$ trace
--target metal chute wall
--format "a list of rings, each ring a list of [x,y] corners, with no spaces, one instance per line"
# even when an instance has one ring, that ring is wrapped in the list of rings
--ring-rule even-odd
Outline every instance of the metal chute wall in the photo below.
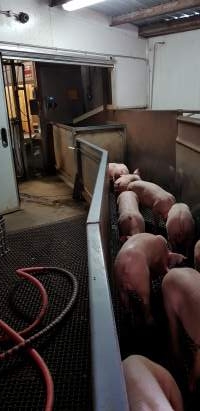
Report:
[[[81,178],[83,185],[83,195],[85,194],[86,199],[90,202],[92,197],[95,185],[99,167],[101,156],[99,152],[95,151],[89,146],[85,144],[80,146],[79,150],[81,154],[80,156],[81,162]]]
[[[77,169],[76,164],[76,154],[74,149],[74,144],[73,129],[67,127],[62,125],[53,125],[53,132],[54,148],[56,163],[56,168],[58,172],[63,179],[69,186],[73,187],[76,173]]]
[[[80,138],[83,140],[96,145],[101,148],[107,150],[110,162],[124,162],[126,146],[126,131],[124,126],[116,125],[110,125],[91,127],[71,127],[60,124],[53,124],[53,129],[54,147],[56,162],[56,167],[59,173],[66,183],[67,184],[73,187],[74,186],[76,173],[80,171],[77,166],[76,150],[74,150],[76,144],[76,140]],[[98,152],[91,151],[91,147],[88,145],[83,147],[85,151],[87,151],[87,156],[82,155],[81,159],[82,163],[82,171],[84,179],[84,183],[85,191],[89,198],[91,198],[92,192],[96,179],[98,168],[98,164],[95,165],[94,157],[98,160]]]
[[[200,120],[198,119],[186,118],[182,116],[178,118],[178,136],[176,142],[176,159],[177,181],[177,185],[179,189],[180,197],[180,201],[184,201],[191,207],[197,207],[199,213],[200,203],[200,179],[199,175],[200,153],[199,130],[200,132]]]
[[[99,411],[105,410],[126,411],[129,409],[122,367],[118,340],[109,285],[109,276],[108,272],[109,260],[108,236],[109,218],[109,213],[108,192],[109,188],[107,171],[108,153],[96,146],[81,139],[77,139],[77,149],[81,157],[81,166],[88,156],[88,161],[94,161],[97,172],[95,185],[91,187],[93,195],[87,220],[88,267],[89,271],[90,320],[92,365],[92,375],[94,410]],[[83,185],[87,184],[87,179],[82,166]]]

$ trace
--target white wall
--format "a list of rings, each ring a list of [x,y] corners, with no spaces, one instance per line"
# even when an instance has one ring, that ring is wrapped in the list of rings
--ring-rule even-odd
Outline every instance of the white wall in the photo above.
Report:
[[[114,69],[113,74],[113,97],[114,101],[117,101],[118,108],[127,107],[131,107],[133,104],[133,100],[135,106],[141,107],[146,105],[148,101],[148,77],[147,64],[144,64],[144,61],[127,58],[118,58],[117,63]]]
[[[113,84],[115,88],[113,91],[114,104],[121,107],[130,106],[146,105],[147,101],[146,92],[147,88],[146,69],[146,62],[143,60],[123,59],[123,56],[145,58],[146,56],[146,40],[138,39],[137,29],[127,27],[121,28],[109,27],[109,19],[101,15],[87,9],[80,11],[69,13],[65,12],[61,7],[48,8],[48,0],[17,0],[0,0],[0,10],[12,10],[15,12],[23,11],[28,13],[30,17],[29,23],[21,24],[14,19],[0,15],[0,42],[6,42],[62,49],[86,51],[92,53],[102,53],[121,57],[116,57],[116,67],[113,74]],[[126,92],[121,93],[122,87],[124,83]]]
[[[151,73],[152,75],[153,55],[153,51],[155,42],[165,41],[165,45],[157,45],[156,48],[155,69],[154,76],[153,99],[153,103],[152,107],[155,109],[181,109],[200,110],[200,30],[191,31],[153,38],[149,40],[149,54]]]

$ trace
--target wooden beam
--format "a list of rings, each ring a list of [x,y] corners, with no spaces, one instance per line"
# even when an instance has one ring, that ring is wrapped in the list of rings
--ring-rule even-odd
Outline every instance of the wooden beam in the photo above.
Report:
[[[111,26],[114,26],[127,23],[136,23],[140,21],[149,19],[155,17],[162,16],[166,14],[171,14],[185,10],[187,10],[193,8],[200,7],[200,1],[198,0],[174,0],[167,3],[158,5],[153,7],[139,10],[134,12],[119,16],[113,17],[111,22]]]
[[[49,0],[49,6],[52,7],[64,4],[65,2],[66,4],[66,0]]]
[[[140,37],[148,38],[157,36],[170,34],[174,33],[181,32],[198,29],[200,28],[200,16],[193,16],[189,18],[184,18],[180,20],[167,21],[145,25],[140,26],[139,29],[138,33]]]

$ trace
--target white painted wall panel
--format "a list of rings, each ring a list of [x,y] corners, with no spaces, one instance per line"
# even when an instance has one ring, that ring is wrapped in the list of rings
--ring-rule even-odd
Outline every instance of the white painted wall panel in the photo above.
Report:
[[[157,37],[149,40],[149,53],[151,70],[152,70],[153,58],[153,48],[156,41],[164,41],[165,45],[158,45],[156,53],[153,94],[153,103],[152,107],[155,109],[183,109],[200,110],[200,44],[200,30],[195,30],[189,32],[173,34],[167,36]]]
[[[109,27],[109,18],[88,9],[83,10],[70,13],[66,12],[60,7],[52,8],[48,7],[48,0],[8,0],[0,0],[0,8],[3,10],[11,10],[17,13],[21,11],[27,12],[30,18],[29,22],[25,24],[18,23],[14,18],[10,18],[0,15],[0,42],[6,42],[71,50],[78,50],[82,51],[102,54],[126,56],[134,56],[142,58],[146,58],[146,40],[138,38],[138,33],[136,28],[132,27]],[[142,105],[146,104],[144,88],[144,84],[146,81],[146,62],[142,61],[134,62],[130,59],[124,59],[120,57],[117,61],[113,79],[114,88],[113,92],[115,105],[123,107],[127,107],[127,100],[129,106],[138,106],[142,101]],[[125,87],[122,88],[121,82],[126,82]]]
[[[139,60],[129,59],[125,59],[121,58],[117,60],[117,64],[114,70],[114,79],[115,85],[112,90],[115,90],[115,94],[113,96],[113,101],[116,106],[120,108],[122,107],[141,106],[146,106],[147,102],[147,66],[146,62]]]

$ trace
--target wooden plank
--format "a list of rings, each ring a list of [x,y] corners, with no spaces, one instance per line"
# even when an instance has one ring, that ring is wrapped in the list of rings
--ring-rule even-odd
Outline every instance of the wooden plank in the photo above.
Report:
[[[178,116],[177,120],[180,122],[185,123],[196,126],[200,126],[200,119],[196,118],[190,118],[182,116]]]
[[[139,29],[138,33],[140,37],[146,38],[175,33],[198,29],[200,28],[200,16],[193,16],[189,18],[184,18],[180,20],[167,21],[160,23],[155,23],[147,25],[143,25],[139,27]]]
[[[102,105],[98,107],[77,117],[73,119],[73,124],[75,124],[80,123],[80,122],[85,120],[95,115],[96,114],[100,113],[98,112],[103,112],[104,110],[104,106]]]
[[[119,16],[113,17],[111,22],[111,26],[114,26],[127,23],[136,23],[140,21],[149,19],[153,17],[162,16],[166,14],[169,14],[186,10],[200,6],[200,1],[198,0],[177,0],[175,1],[171,1],[167,3],[158,5],[153,7],[149,8],[142,9],[134,12]]]

